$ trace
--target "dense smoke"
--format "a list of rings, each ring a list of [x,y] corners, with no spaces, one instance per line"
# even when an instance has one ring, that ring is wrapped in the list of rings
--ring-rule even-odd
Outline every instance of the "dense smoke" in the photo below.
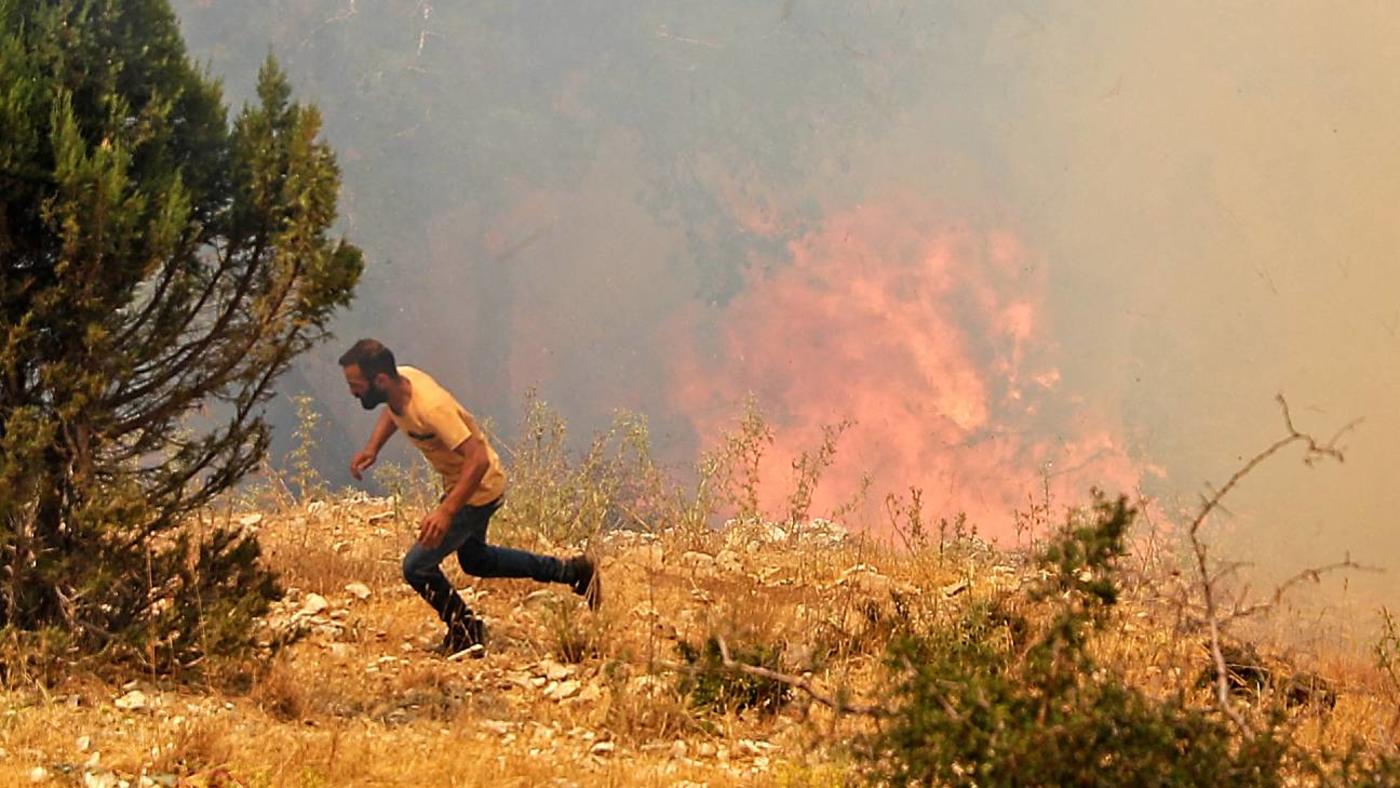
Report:
[[[345,173],[344,227],[372,261],[356,305],[337,328],[343,340],[373,334],[443,379],[509,436],[526,389],[536,388],[584,435],[624,407],[648,414],[661,449],[678,462],[713,444],[752,392],[779,432],[769,476],[782,483],[791,454],[819,441],[820,427],[850,418],[823,506],[844,498],[862,472],[874,476],[873,496],[919,484],[942,511],[967,510],[991,533],[1006,533],[1011,508],[1052,480],[1055,500],[1069,504],[1091,484],[1152,493],[1170,515],[1283,432],[1273,395],[1286,394],[1299,427],[1325,435],[1359,416],[1366,421],[1346,438],[1348,463],[1307,469],[1287,457],[1254,474],[1233,501],[1221,545],[1260,564],[1263,576],[1352,552],[1395,571],[1400,548],[1395,436],[1400,433],[1400,276],[1395,261],[1400,119],[1399,13],[1384,6],[961,4],[896,2],[500,3],[185,0],[176,3],[191,47],[241,100],[270,47],[288,69],[300,95],[320,104]],[[314,392],[330,417],[320,461],[331,477],[368,428],[325,349],[284,386]],[[1348,593],[1399,604],[1390,575],[1358,575]]]

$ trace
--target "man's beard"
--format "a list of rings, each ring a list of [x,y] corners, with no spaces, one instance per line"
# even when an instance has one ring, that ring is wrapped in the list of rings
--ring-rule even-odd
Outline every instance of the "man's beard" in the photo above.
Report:
[[[373,410],[378,406],[387,402],[388,398],[385,392],[372,385],[361,395],[358,398],[362,406],[366,410]]]

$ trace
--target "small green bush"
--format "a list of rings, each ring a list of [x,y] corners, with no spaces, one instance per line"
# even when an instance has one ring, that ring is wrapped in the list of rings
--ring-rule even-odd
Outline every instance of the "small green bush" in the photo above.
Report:
[[[1005,599],[980,600],[970,605],[950,628],[894,640],[886,658],[893,680],[888,697],[895,700],[891,718],[860,749],[873,781],[891,784],[1008,785],[1276,785],[1289,748],[1272,727],[1245,743],[1237,742],[1227,724],[1208,712],[1187,707],[1181,698],[1162,701],[1147,697],[1092,660],[1086,648],[1091,633],[1109,621],[1117,595],[1115,563],[1124,553],[1124,537],[1137,512],[1123,500],[1098,499],[1090,513],[1072,517],[1038,557],[1043,577],[1025,602],[1043,615],[1034,618]]]
[[[718,637],[710,637],[700,647],[683,640],[677,643],[677,647],[690,669],[682,674],[678,688],[681,694],[689,698],[694,707],[703,711],[725,713],[754,709],[766,714],[775,713],[791,699],[791,688],[788,684],[769,678],[746,673],[726,665]],[[729,644],[731,661],[779,671],[783,644]]]

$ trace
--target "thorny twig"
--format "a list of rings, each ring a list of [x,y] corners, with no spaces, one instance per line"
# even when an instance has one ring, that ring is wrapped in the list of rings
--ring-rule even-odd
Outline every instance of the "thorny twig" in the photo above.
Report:
[[[1235,603],[1232,610],[1224,619],[1224,623],[1266,612],[1280,604],[1284,595],[1294,586],[1306,580],[1316,583],[1320,582],[1322,575],[1339,570],[1350,570],[1380,572],[1385,570],[1378,567],[1364,565],[1353,561],[1348,553],[1343,560],[1322,566],[1303,569],[1287,579],[1276,587],[1268,601],[1244,606],[1243,594]]]
[[[1253,729],[1240,713],[1229,703],[1229,670],[1221,649],[1221,622],[1217,606],[1216,586],[1219,576],[1212,576],[1209,567],[1206,545],[1200,539],[1199,532],[1206,519],[1220,506],[1222,499],[1247,475],[1263,462],[1281,450],[1295,443],[1303,443],[1305,447],[1304,463],[1309,466],[1328,458],[1344,462],[1343,452],[1335,445],[1338,439],[1360,421],[1348,423],[1324,444],[1311,435],[1301,432],[1294,426],[1286,400],[1280,393],[1275,397],[1282,411],[1287,434],[1257,454],[1237,470],[1224,485],[1203,501],[1201,508],[1189,526],[1188,536],[1194,554],[1210,637],[1210,650],[1216,671],[1216,699],[1221,710],[1239,729],[1246,738],[1253,739]],[[1318,569],[1304,571],[1287,581],[1276,590],[1273,602],[1248,609],[1252,613],[1267,609],[1277,602],[1288,587],[1305,578],[1315,578],[1323,571],[1354,566],[1348,557],[1346,561]],[[1241,616],[1231,614],[1227,622]],[[1244,615],[1237,606],[1236,613]]]

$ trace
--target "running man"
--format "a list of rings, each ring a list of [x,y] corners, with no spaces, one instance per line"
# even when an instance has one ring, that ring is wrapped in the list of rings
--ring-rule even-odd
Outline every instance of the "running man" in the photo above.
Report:
[[[386,403],[389,407],[381,413],[366,446],[351,459],[350,470],[356,481],[375,463],[380,450],[394,433],[402,430],[441,476],[445,492],[437,506],[421,520],[417,541],[403,558],[404,580],[431,605],[448,629],[437,652],[448,656],[485,643],[484,626],[444,575],[439,564],[454,552],[463,571],[477,577],[531,578],[538,581],[566,583],[594,609],[601,603],[601,584],[594,561],[583,554],[565,560],[486,543],[488,521],[501,505],[507,480],[500,459],[471,413],[429,375],[411,366],[397,366],[393,353],[376,339],[361,339],[338,359],[350,390],[367,411]]]

